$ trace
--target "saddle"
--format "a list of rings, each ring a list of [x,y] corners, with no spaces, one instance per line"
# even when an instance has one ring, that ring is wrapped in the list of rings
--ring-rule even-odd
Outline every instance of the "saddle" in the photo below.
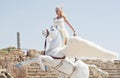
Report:
[[[50,56],[54,59],[65,59],[66,57],[67,56],[60,57]]]

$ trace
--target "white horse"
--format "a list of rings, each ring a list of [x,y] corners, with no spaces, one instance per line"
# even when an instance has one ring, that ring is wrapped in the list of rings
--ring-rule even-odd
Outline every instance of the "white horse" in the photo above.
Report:
[[[88,65],[83,62],[80,60],[78,60],[74,62],[69,59],[62,53],[63,48],[62,44],[63,46],[62,40],[61,33],[58,27],[51,27],[51,29],[50,30],[46,30],[44,33],[47,38],[49,43],[49,47],[46,51],[46,55],[39,55],[29,60],[21,62],[15,66],[20,67],[33,63],[37,63],[39,64],[41,69],[45,71],[45,67],[43,66],[49,66],[53,68],[54,69],[66,74],[68,76],[74,78],[89,78],[89,69],[92,69],[97,70],[92,72],[99,74],[103,77],[107,77],[104,75],[108,73],[104,72],[96,67],[97,66],[92,65]]]

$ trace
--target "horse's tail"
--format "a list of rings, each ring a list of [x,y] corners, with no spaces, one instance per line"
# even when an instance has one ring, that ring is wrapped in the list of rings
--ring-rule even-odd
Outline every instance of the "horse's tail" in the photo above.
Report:
[[[93,76],[100,78],[108,78],[109,76],[108,72],[102,70],[97,67],[98,66],[92,65],[88,65],[90,70],[93,72]]]

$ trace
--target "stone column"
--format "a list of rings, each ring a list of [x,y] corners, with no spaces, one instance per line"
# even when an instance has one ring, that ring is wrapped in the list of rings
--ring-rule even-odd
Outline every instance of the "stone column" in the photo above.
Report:
[[[18,49],[22,48],[20,46],[20,34],[21,33],[17,32],[17,49]]]

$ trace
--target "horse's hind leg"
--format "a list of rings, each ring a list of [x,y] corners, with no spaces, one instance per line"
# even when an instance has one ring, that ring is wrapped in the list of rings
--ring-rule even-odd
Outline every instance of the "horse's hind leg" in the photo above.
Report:
[[[64,75],[66,74],[60,73],[60,78],[68,78]]]
[[[108,72],[106,72],[98,68],[97,66],[93,65],[88,65],[90,69],[93,73],[93,75],[99,78],[105,78],[109,77],[109,76]]]

